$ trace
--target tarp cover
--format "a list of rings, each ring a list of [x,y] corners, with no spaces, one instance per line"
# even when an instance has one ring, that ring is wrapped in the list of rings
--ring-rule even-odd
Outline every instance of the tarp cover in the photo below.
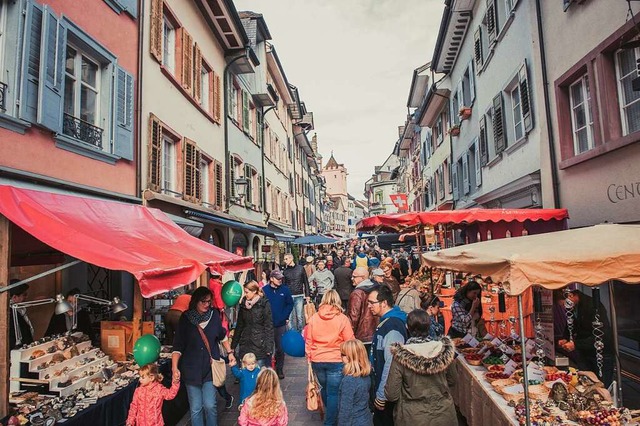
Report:
[[[433,226],[439,224],[447,225],[467,224],[478,222],[510,222],[562,220],[568,218],[568,213],[566,209],[468,209],[466,210],[436,211],[388,214],[374,216],[362,219],[357,225],[357,231],[392,232],[397,232],[411,230],[424,226]]]
[[[251,258],[238,256],[189,235],[160,210],[111,201],[16,188],[11,186],[0,185],[0,212],[12,222],[39,240],[60,251],[83,261],[112,270],[124,270],[134,275],[138,281],[144,298],[193,282],[206,268],[222,273],[226,271],[239,272],[253,267]]]
[[[494,282],[507,282],[510,295],[520,294],[531,285],[537,284],[549,289],[561,288],[572,282],[578,282],[590,286],[596,286],[612,279],[620,280],[629,283],[640,283],[640,225],[625,225],[603,224],[590,227],[549,233],[481,242],[423,254],[425,262],[432,267],[482,274],[484,276],[491,276]]]
[[[339,240],[321,235],[309,235],[302,237],[297,238],[292,242],[295,244],[317,245],[320,244],[329,244],[337,242]]]

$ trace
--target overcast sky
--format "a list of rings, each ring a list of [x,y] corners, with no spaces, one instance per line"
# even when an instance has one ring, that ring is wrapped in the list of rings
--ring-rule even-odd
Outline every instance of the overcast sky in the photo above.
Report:
[[[403,125],[407,114],[406,104],[413,70],[431,60],[445,0],[233,0],[238,11],[248,10],[263,14],[289,82],[299,88],[301,98],[314,114],[315,131],[318,135],[319,149],[325,163],[333,152],[338,163],[344,163],[348,170],[348,191],[358,199],[363,199],[364,184],[371,176],[376,165],[381,165],[390,153],[398,137],[398,126]]]

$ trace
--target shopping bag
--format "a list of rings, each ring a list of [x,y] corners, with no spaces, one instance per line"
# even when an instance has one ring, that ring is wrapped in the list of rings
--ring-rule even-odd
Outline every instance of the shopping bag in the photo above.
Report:
[[[316,313],[316,309],[314,304],[312,302],[308,302],[304,305],[304,309],[305,323],[307,323],[308,324],[312,316]]]
[[[317,378],[312,369],[311,362],[308,365],[308,381],[306,389],[306,399],[307,409],[310,411],[319,411],[322,419],[324,416],[324,408],[320,392],[321,388],[318,382]]]

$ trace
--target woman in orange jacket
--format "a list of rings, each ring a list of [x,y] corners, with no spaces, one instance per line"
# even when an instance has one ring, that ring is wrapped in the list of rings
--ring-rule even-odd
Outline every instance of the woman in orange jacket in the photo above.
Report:
[[[354,333],[350,322],[344,311],[339,294],[334,290],[329,290],[324,294],[317,313],[312,316],[304,330],[305,346],[305,352],[322,388],[321,395],[326,411],[324,426],[335,425],[337,421],[337,415],[339,395],[339,389],[342,378],[343,363],[340,348],[343,342],[354,339]]]

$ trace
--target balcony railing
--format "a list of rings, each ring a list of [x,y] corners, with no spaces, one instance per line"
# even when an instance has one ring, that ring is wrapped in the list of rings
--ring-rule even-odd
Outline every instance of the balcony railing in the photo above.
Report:
[[[103,129],[100,128],[73,116],[65,113],[63,119],[63,134],[79,140],[96,147],[102,150],[102,137]]]
[[[6,98],[7,84],[0,82],[0,110],[5,111],[6,109]]]

